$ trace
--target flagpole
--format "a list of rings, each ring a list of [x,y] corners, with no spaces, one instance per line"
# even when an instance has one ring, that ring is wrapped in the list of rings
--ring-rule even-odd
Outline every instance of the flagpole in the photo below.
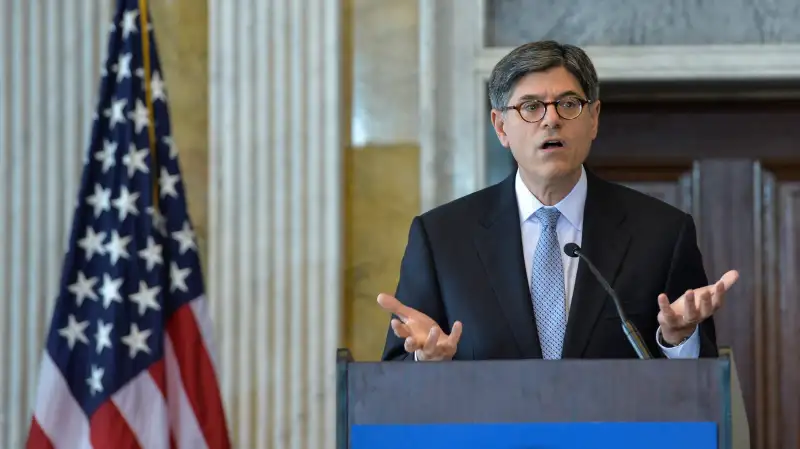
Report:
[[[158,163],[155,138],[155,129],[153,105],[152,101],[151,82],[149,32],[147,20],[148,16],[147,0],[139,0],[139,4],[143,55],[143,68],[144,74],[143,78],[146,107],[148,111],[149,119],[148,133],[150,145],[150,152],[152,164],[151,176],[153,180],[152,184],[153,198],[153,208],[154,212],[158,211],[159,186],[158,179],[159,175],[158,170]]]

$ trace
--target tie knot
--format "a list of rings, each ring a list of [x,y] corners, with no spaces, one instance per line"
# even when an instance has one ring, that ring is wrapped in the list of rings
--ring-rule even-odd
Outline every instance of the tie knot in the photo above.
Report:
[[[542,225],[544,227],[555,227],[558,220],[561,214],[557,208],[553,207],[543,207],[535,212],[535,215]]]

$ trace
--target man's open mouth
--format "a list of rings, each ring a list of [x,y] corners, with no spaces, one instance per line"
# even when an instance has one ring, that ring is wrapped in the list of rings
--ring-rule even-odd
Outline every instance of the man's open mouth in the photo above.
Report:
[[[563,141],[559,140],[548,140],[543,143],[541,148],[543,149],[547,149],[560,148],[564,146]]]

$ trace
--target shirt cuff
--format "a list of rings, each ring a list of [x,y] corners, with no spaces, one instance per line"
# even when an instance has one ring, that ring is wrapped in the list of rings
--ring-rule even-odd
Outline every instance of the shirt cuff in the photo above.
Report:
[[[662,345],[661,331],[661,327],[658,328],[656,334],[656,341],[662,352],[668,359],[685,359],[698,358],[700,350],[699,325],[698,325],[692,335],[685,341],[679,345],[669,348]]]

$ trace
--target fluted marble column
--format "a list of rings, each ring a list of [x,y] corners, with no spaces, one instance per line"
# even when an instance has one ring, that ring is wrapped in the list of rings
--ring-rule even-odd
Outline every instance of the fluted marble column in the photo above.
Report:
[[[335,441],[335,350],[339,342],[342,287],[342,173],[340,57],[340,4],[333,0],[271,0],[253,1],[210,0],[209,18],[210,66],[210,163],[208,284],[219,346],[222,388],[233,438],[236,448],[309,449],[333,449]]]
[[[89,0],[2,0],[0,4],[0,342],[0,448],[23,448],[35,395],[38,367],[58,284],[80,178],[81,165],[88,141],[98,87],[101,62],[105,52],[112,2]]]

